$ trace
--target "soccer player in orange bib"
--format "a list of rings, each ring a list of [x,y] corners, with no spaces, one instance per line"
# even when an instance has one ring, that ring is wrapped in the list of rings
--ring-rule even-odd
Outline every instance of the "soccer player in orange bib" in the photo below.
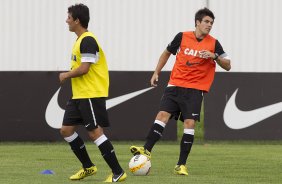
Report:
[[[195,31],[182,32],[178,33],[161,55],[152,77],[150,81],[152,86],[157,86],[156,82],[157,82],[161,71],[167,62],[171,54],[176,55],[174,66],[172,70],[168,84],[161,99],[159,111],[149,132],[145,143],[143,147],[131,146],[130,149],[133,155],[142,154],[150,158],[151,158],[151,151],[156,142],[161,138],[164,129],[169,119],[174,116],[177,119],[180,115],[180,119],[184,122],[184,131],[180,145],[180,152],[179,159],[174,169],[174,173],[178,175],[188,175],[188,172],[186,164],[187,159],[194,141],[194,134],[195,122],[200,120],[200,111],[204,93],[208,92],[214,79],[216,64],[227,71],[231,70],[230,60],[218,40],[208,34],[212,28],[215,18],[213,12],[206,8],[204,8],[197,11],[195,15]]]

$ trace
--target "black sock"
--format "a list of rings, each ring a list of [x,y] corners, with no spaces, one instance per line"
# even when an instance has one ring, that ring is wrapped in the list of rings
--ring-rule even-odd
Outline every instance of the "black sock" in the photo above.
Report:
[[[98,147],[104,159],[108,165],[112,170],[113,173],[118,175],[122,173],[123,171],[118,161],[113,147],[110,141],[108,139],[101,144]]]
[[[185,165],[189,154],[193,144],[194,139],[194,135],[188,134],[183,134],[182,139],[180,145],[180,154],[178,162],[177,166],[178,165]]]
[[[88,154],[84,143],[82,139],[79,136],[77,137],[71,142],[69,142],[70,145],[72,150],[76,156],[80,161],[82,164],[83,168],[88,168],[94,165],[90,159]]]
[[[164,129],[164,127],[157,123],[154,123],[150,130],[146,140],[146,142],[144,146],[144,148],[151,152],[152,149],[157,141],[162,137],[162,133]]]

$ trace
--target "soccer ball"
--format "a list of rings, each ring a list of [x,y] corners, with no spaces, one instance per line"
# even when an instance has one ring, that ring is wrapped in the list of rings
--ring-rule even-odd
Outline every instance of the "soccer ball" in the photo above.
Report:
[[[143,155],[139,154],[132,157],[129,163],[129,168],[133,175],[142,176],[148,175],[150,171],[151,166],[151,162],[149,158]]]

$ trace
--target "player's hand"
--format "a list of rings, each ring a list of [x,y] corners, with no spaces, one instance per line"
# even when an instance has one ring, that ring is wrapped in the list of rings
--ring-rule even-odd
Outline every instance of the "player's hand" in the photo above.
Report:
[[[157,87],[157,84],[154,82],[158,82],[158,74],[156,74],[154,73],[150,81],[152,87]]]
[[[60,73],[59,76],[59,80],[61,84],[63,84],[67,78],[66,72],[62,72],[64,73]]]
[[[201,57],[206,59],[210,58],[213,59],[215,56],[215,54],[207,50],[203,50],[199,51],[200,58]]]

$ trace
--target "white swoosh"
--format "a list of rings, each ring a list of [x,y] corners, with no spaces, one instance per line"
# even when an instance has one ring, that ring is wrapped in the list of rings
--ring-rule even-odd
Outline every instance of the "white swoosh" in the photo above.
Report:
[[[229,128],[234,129],[243,129],[251,126],[264,120],[265,119],[270,117],[282,111],[282,102],[277,103],[259,108],[253,110],[247,111],[241,111],[236,105],[235,99],[238,91],[238,89],[237,88],[228,101],[225,107],[223,117],[225,123]]]
[[[112,178],[113,180],[113,182],[117,182],[124,173],[121,174],[121,175],[116,178]]]
[[[53,96],[49,102],[47,108],[46,107],[45,117],[47,124],[53,128],[57,129],[61,128],[63,119],[64,111],[59,105],[57,100],[59,95],[60,87]],[[127,94],[114,98],[107,100],[106,101],[106,109],[109,109],[124,102],[141,94],[147,91],[152,89],[154,87],[150,87],[145,89],[137,91]]]

